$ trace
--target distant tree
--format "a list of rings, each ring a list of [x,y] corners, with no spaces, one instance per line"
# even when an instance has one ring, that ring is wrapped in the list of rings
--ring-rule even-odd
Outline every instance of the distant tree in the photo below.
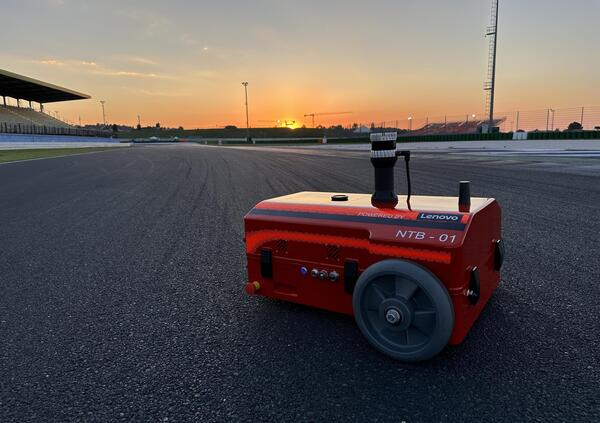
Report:
[[[119,132],[118,131],[118,126],[117,124],[113,124],[112,127],[112,129],[113,133]]]
[[[180,127],[179,125],[178,130],[183,131],[184,129],[181,125]]]
[[[160,129],[161,127],[160,123],[158,121],[155,126],[155,128]]]
[[[372,131],[375,130],[375,124],[373,121],[370,126],[370,128]]]
[[[237,126],[233,125],[226,125],[224,129],[230,130],[237,129]]]
[[[136,127],[137,130],[141,130],[141,128],[142,128],[140,124],[138,123]]]
[[[352,125],[352,129],[355,130],[358,128],[358,124],[357,123],[353,123]]]
[[[581,123],[577,122],[573,122],[569,124],[567,131],[578,131],[583,130]]]

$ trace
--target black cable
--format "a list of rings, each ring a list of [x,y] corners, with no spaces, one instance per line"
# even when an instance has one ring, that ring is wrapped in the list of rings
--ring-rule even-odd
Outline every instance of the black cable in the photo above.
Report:
[[[404,158],[406,171],[407,185],[407,206],[410,211],[412,211],[411,204],[410,206],[411,192],[412,191],[411,186],[410,170],[409,166],[410,156],[410,151],[401,151],[397,153],[397,156],[403,156]]]
[[[407,181],[407,205],[409,210],[412,211],[411,204],[410,206],[411,192],[411,182],[409,166],[409,156],[405,156],[406,171]]]

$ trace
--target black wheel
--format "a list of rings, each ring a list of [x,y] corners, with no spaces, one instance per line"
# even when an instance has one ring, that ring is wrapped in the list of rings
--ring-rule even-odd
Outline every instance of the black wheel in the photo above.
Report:
[[[420,361],[428,359],[439,353],[447,344],[454,326],[454,315],[451,299],[445,287],[432,273],[423,267],[411,262],[400,260],[385,260],[371,266],[359,277],[353,295],[353,308],[356,321],[362,333],[373,346],[390,357],[403,361]]]

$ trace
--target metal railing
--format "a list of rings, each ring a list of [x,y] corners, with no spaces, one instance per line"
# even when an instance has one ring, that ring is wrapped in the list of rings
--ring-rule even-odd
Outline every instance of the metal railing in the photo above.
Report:
[[[502,132],[513,132],[518,130],[529,131],[566,131],[572,123],[580,124],[583,130],[598,130],[600,126],[600,106],[582,106],[569,108],[550,108],[534,110],[520,110],[508,112],[496,112],[494,116],[494,125],[499,126]],[[395,128],[411,131],[415,133],[421,132],[452,133],[475,133],[478,126],[485,124],[487,119],[482,112],[458,115],[411,117],[390,121],[369,123],[373,127]]]
[[[572,123],[580,124],[583,130],[592,130],[600,128],[600,106],[581,106],[583,107],[565,108],[552,108],[524,111],[518,111],[499,114],[506,118],[500,129],[504,132],[510,132],[519,130],[530,131],[562,131],[567,130]]]

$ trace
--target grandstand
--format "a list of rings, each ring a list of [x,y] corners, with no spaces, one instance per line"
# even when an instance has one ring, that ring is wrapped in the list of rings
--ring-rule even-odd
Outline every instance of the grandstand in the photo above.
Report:
[[[464,134],[469,134],[480,133],[484,125],[489,125],[489,120],[465,120],[446,122],[438,122],[428,123],[422,127],[405,134],[406,135],[414,136],[425,135],[441,135]],[[504,118],[494,119],[493,123],[493,127],[498,127],[507,119],[503,117]]]
[[[45,113],[37,111],[32,108],[27,108],[4,105],[0,105],[0,121],[8,124],[15,125],[19,124],[26,125],[33,125],[64,128],[69,128],[70,126],[64,122]]]
[[[77,136],[110,136],[110,131],[98,131],[84,129],[72,126],[46,113],[44,109],[45,104],[57,102],[90,99],[90,96],[65,88],[0,69],[0,95],[3,101],[0,105],[0,134],[72,135]],[[10,98],[14,99],[16,106],[7,104]],[[21,106],[24,101],[27,107]],[[38,110],[34,109],[36,104]]]

